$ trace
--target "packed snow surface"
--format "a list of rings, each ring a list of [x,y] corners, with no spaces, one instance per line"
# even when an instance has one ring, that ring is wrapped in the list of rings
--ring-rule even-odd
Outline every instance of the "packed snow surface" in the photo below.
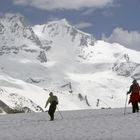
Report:
[[[65,111],[61,112],[61,116],[57,110],[54,121],[49,121],[49,117],[47,112],[41,113],[16,114],[8,115],[1,115],[0,118],[0,139],[3,140],[139,140],[140,138],[139,127],[140,129],[140,114],[138,113],[131,113],[131,108],[127,108],[126,110],[126,114],[124,116],[124,111],[123,107],[118,109],[109,109],[91,110],[87,110]],[[63,118],[63,120],[61,117],[62,114]]]

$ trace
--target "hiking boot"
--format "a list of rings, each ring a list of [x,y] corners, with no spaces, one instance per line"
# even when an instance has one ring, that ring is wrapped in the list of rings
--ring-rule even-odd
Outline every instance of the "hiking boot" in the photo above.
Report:
[[[55,119],[51,118],[50,121],[53,121]]]

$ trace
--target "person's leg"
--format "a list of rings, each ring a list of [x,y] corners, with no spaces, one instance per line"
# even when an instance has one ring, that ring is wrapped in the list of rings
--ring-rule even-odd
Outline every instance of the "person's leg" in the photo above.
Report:
[[[52,120],[54,120],[54,114],[56,109],[56,105],[53,105],[52,110]]]
[[[139,109],[138,102],[136,102],[136,111],[139,112]]]
[[[50,117],[50,121],[51,119],[51,107],[50,105],[48,112],[48,113]]]
[[[135,103],[132,103],[132,113],[135,113]]]
[[[54,120],[54,113],[56,109],[56,106],[52,104],[50,106],[49,112],[48,112],[50,116],[50,120]]]
[[[50,105],[48,113],[50,116],[50,120],[53,120],[53,107],[54,106]]]

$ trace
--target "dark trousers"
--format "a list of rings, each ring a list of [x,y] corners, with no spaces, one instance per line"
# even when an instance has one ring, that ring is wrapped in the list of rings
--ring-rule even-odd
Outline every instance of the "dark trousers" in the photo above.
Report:
[[[139,109],[138,102],[133,102],[132,105],[132,112],[134,113],[139,111]]]
[[[54,120],[54,114],[56,109],[56,105],[52,103],[49,108],[48,114],[50,115],[50,120]]]

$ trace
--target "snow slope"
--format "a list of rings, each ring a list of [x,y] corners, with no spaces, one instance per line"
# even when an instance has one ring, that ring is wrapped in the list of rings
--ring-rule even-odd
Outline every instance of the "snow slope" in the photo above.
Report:
[[[6,139],[11,140],[47,140],[101,140],[139,140],[140,136],[139,130],[140,126],[140,114],[138,113],[134,114],[130,113],[132,109],[128,108],[127,111],[126,115],[124,117],[123,110],[124,109],[108,109],[94,110],[72,111],[65,111],[60,113],[64,116],[62,120],[59,112],[56,112],[54,121],[49,121],[49,117],[47,113],[30,113],[26,114],[6,115],[1,115],[0,118],[0,135],[2,140]]]
[[[66,84],[70,82],[72,86],[74,94],[78,94],[79,93],[85,97],[86,95],[89,103],[93,108],[97,108],[96,103],[99,98],[100,102],[99,108],[104,107],[118,107],[123,106],[125,98],[126,93],[132,80],[131,77],[135,77],[135,78],[139,79],[140,75],[138,71],[140,67],[139,68],[140,56],[140,52],[133,51],[126,48],[116,43],[112,44],[99,40],[97,41],[91,36],[80,31],[71,26],[67,21],[63,19],[64,20],[50,22],[45,25],[37,25],[33,28],[34,32],[38,35],[39,39],[45,42],[47,42],[50,48],[47,52],[48,63],[52,64],[50,69],[52,74],[50,78],[58,81],[57,84],[59,87],[59,84],[63,83],[62,79],[66,80]],[[73,30],[77,33],[72,34]],[[80,42],[84,42],[83,44]]]
[[[13,94],[23,97],[44,109],[45,103],[48,97],[49,92],[52,91],[59,97],[59,108],[63,110],[94,109],[123,107],[125,102],[126,94],[132,81],[132,78],[140,79],[140,53],[133,50],[130,50],[116,43],[111,44],[101,40],[97,40],[91,35],[80,31],[71,25],[64,19],[57,21],[53,21],[43,25],[38,25],[31,27],[25,24],[23,18],[18,15],[7,14],[6,16],[0,19],[0,84],[2,91],[7,91],[1,93],[4,97],[8,97],[8,99],[0,98],[2,101],[6,102],[9,106],[14,107],[15,103],[13,104],[10,100],[11,96],[7,96]],[[23,101],[17,100],[16,103],[21,104],[25,101],[22,97]],[[32,111],[36,109],[31,107]]]

